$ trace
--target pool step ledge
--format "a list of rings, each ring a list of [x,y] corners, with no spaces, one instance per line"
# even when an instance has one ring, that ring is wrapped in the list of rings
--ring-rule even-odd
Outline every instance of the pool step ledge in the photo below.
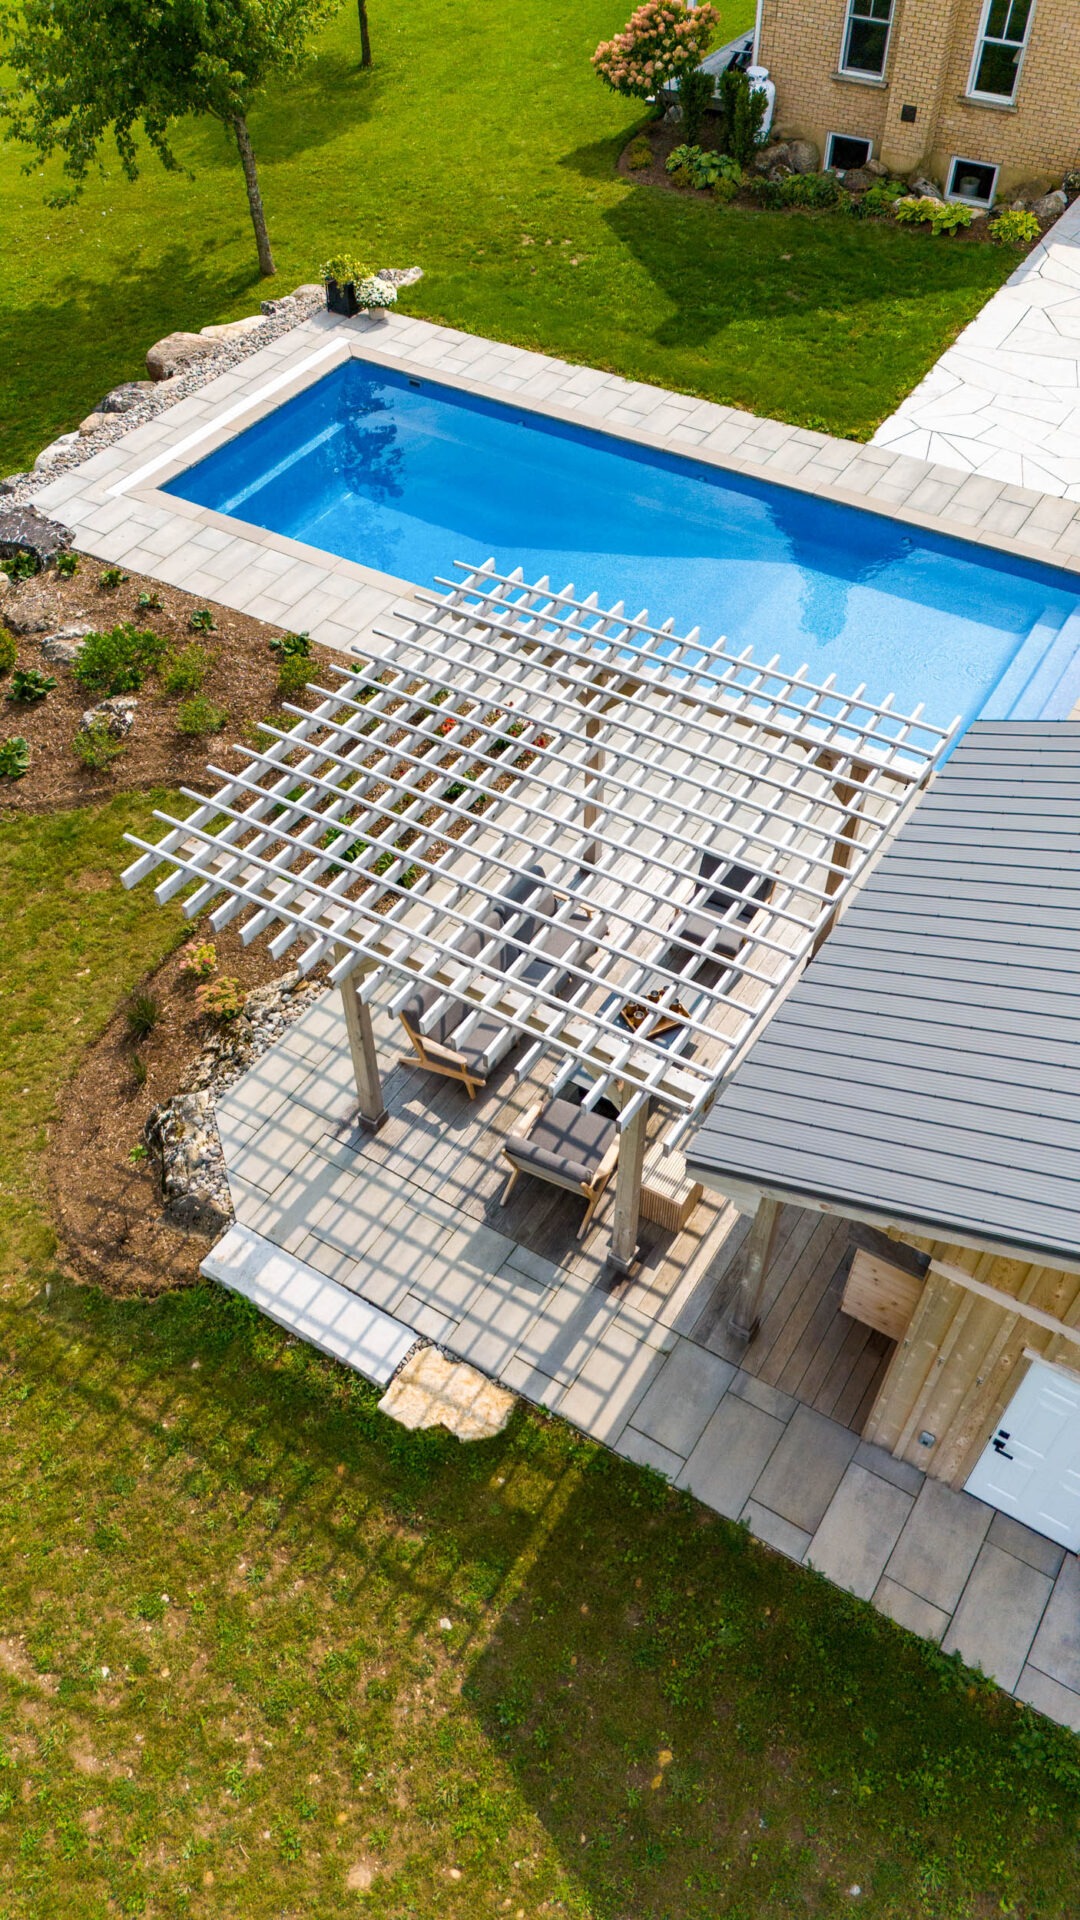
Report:
[[[1059,608],[1048,608],[1020,644],[1001,677],[992,690],[978,716],[981,720],[998,720],[1019,717],[1019,705],[1024,701],[1032,682],[1073,616],[1062,616]]]
[[[1028,684],[1013,711],[1012,717],[1019,719],[1039,718],[1048,719],[1068,717],[1080,696],[1080,609],[1068,617]]]

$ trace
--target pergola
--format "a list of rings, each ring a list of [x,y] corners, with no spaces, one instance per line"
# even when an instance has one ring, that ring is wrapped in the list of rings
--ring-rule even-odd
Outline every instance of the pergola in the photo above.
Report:
[[[143,851],[122,877],[130,887],[164,863],[172,869],[155,890],[162,903],[186,887],[189,918],[210,909],[215,930],[241,915],[244,943],[266,934],[275,959],[296,948],[302,973],[325,961],[342,992],[362,1120],[374,1128],[385,1117],[369,1002],[381,976],[398,982],[397,1008],[422,985],[506,1023],[527,1046],[517,1076],[554,1057],[553,1096],[577,1079],[586,1107],[606,1098],[618,1110],[620,1135],[611,1259],[625,1271],[635,1255],[646,1122],[654,1106],[672,1113],[671,1145],[703,1114],[916,801],[950,735],[921,717],[808,678],[665,625],[498,569],[491,562],[416,598],[417,613],[404,632],[378,631],[386,649],[371,663],[334,666],[341,681],[286,731],[264,724],[265,748],[238,748],[242,771],[208,767],[217,784],[184,821],[159,813],[168,830],[157,845],[127,836]],[[538,942],[585,910],[591,917],[588,959],[536,985]],[[539,869],[556,898],[552,914],[525,903],[506,914],[508,886]],[[719,903],[703,873],[703,854],[755,878]],[[679,928],[697,915],[697,945],[679,946]]]

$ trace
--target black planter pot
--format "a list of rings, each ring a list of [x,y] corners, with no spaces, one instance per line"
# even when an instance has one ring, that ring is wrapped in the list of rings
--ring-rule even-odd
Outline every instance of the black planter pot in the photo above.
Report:
[[[325,282],[326,294],[326,307],[328,311],[346,317],[354,317],[362,309],[356,297],[356,286],[354,282],[340,284],[334,280],[330,279]]]

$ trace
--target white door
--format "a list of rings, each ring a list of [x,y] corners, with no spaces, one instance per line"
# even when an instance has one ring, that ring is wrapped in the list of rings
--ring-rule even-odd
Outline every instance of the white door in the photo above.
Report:
[[[965,1486],[967,1491],[1069,1549],[1080,1550],[1080,1376],[1034,1360]]]

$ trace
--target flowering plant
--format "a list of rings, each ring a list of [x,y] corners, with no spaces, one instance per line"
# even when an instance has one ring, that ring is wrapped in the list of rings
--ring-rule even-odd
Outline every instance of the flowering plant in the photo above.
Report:
[[[360,307],[370,309],[383,309],[391,307],[397,300],[397,290],[395,286],[375,276],[369,276],[358,282],[355,287],[355,298]]]
[[[610,41],[599,44],[591,61],[600,78],[616,92],[633,97],[648,97],[700,64],[720,17],[716,7],[707,0],[691,11],[682,0],[645,0],[632,15],[623,31]]]

